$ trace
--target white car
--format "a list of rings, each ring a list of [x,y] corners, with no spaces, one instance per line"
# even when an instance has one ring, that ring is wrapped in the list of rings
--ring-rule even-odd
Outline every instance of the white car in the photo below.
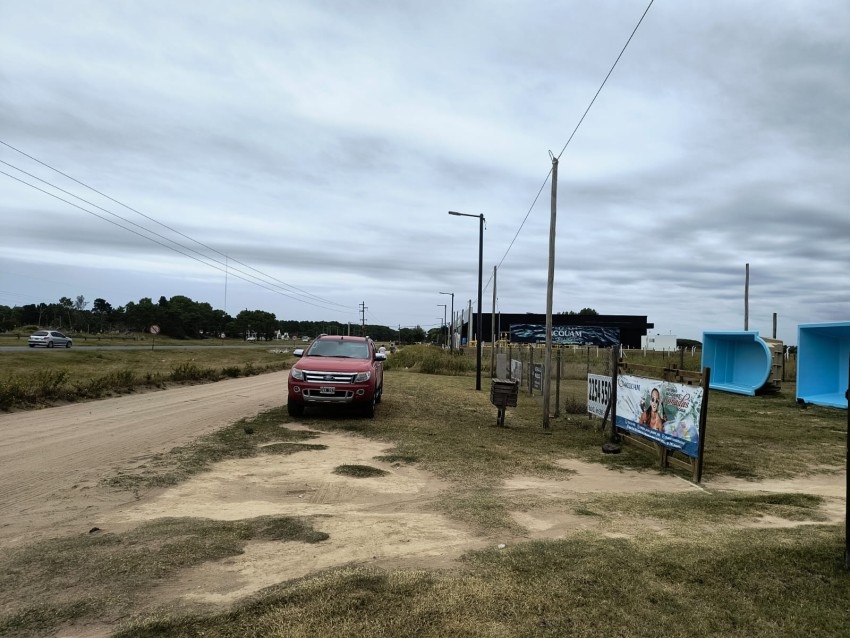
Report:
[[[29,347],[44,346],[48,348],[59,347],[71,348],[72,344],[72,339],[60,332],[55,330],[40,330],[35,332],[29,337],[28,342]]]

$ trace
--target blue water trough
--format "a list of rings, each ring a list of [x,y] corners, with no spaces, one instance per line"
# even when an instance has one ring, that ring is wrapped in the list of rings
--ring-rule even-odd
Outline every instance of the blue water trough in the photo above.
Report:
[[[776,369],[775,356],[776,348],[782,351],[782,343],[771,339],[769,343],[760,337],[758,331],[703,332],[702,368],[711,368],[710,388],[740,394],[752,396],[764,389],[778,385],[778,379],[770,373]]]
[[[848,388],[848,361],[850,361],[850,321],[836,323],[804,324],[798,325],[797,392],[797,400],[817,405],[848,409],[848,400],[845,394]]]

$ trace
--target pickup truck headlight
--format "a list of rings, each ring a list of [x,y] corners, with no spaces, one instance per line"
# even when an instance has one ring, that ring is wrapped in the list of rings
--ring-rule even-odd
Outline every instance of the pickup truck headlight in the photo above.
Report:
[[[356,383],[364,382],[369,380],[371,376],[371,371],[362,372],[357,374],[354,380],[355,384]]]
[[[299,381],[303,381],[304,379],[304,373],[300,369],[292,368],[291,371],[291,375],[293,379]]]

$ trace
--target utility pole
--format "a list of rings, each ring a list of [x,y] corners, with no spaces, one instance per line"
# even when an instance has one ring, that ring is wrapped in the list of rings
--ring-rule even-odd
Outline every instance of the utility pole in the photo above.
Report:
[[[744,309],[744,330],[748,332],[749,306],[748,300],[749,288],[749,263],[747,263],[745,273],[745,286]]]
[[[454,348],[454,330],[455,322],[454,299],[454,292],[439,292],[439,294],[447,295],[451,295],[451,326],[449,331],[450,339],[449,343],[450,347],[450,352],[454,353],[453,352]]]
[[[546,348],[544,365],[543,402],[543,430],[549,429],[549,422],[551,391],[552,331],[553,288],[554,278],[556,218],[557,206],[557,189],[558,159],[550,152],[552,163],[552,178],[549,246],[549,256],[547,286],[546,315]]]
[[[491,317],[491,340],[492,338],[491,351],[490,373],[491,378],[496,376],[495,373],[495,351],[497,339],[496,336],[496,323],[495,319],[496,313],[497,285],[496,287],[497,266],[494,266],[493,271],[493,299]]]
[[[444,311],[442,322],[442,326],[440,330],[440,341],[443,342],[443,334],[447,327],[446,322],[447,304],[437,304],[438,307],[442,307]],[[444,343],[440,345],[445,345]]]
[[[472,319],[472,301],[470,298],[468,306],[468,322],[467,341],[467,345],[471,344],[473,332]]]
[[[365,300],[360,304],[361,320],[361,336],[365,336],[365,312],[367,308],[365,305]]]

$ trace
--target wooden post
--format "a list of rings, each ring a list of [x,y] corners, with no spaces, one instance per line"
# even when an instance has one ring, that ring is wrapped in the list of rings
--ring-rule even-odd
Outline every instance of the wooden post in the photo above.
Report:
[[[747,331],[748,329],[748,320],[749,312],[748,303],[749,281],[749,263],[746,264],[745,285],[744,310],[744,330]]]
[[[497,296],[496,285],[497,267],[494,265],[493,272],[493,296],[491,318],[491,340],[492,344],[491,355],[491,376],[495,376],[495,347],[497,342],[496,329],[496,322],[495,318],[496,314],[496,302]]]
[[[619,440],[616,428],[616,423],[617,409],[616,411],[619,359],[619,346],[613,346],[612,351],[611,364],[612,368],[611,373],[612,382],[610,402],[611,410],[611,441],[616,442]]]
[[[556,385],[555,410],[554,413],[555,417],[560,417],[560,394],[561,372],[561,364],[562,360],[561,351],[561,347],[557,351],[557,362]]]
[[[848,495],[850,495],[850,368],[848,368],[848,388],[844,396],[848,399],[847,421],[848,431],[847,439],[846,466],[845,518],[845,551],[844,555],[845,561],[845,569],[850,571],[850,509],[848,509]]]
[[[529,355],[528,376],[528,380],[529,396],[533,396],[533,366],[534,358],[533,354],[534,352],[533,345],[529,345]]]
[[[708,404],[710,383],[711,369],[707,367],[703,371],[703,377],[702,381],[703,393],[700,416],[699,429],[699,438],[697,462],[694,471],[694,483],[700,483],[703,469],[703,460],[707,419]]]

